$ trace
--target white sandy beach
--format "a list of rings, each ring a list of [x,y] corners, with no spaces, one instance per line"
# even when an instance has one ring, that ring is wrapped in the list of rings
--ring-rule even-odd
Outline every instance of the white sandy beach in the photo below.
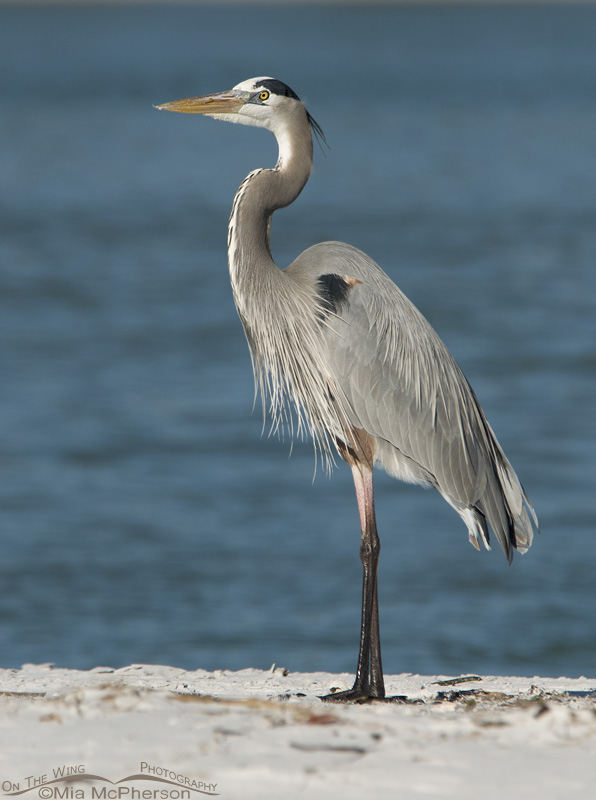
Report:
[[[25,665],[19,670],[0,670],[0,779],[3,795],[46,800],[189,800],[209,796],[228,798],[401,798],[484,798],[539,798],[546,800],[595,797],[596,789],[596,679],[489,677],[468,676],[461,682],[451,676],[394,675],[386,678],[388,694],[402,698],[392,702],[349,705],[320,702],[319,695],[351,685],[352,675],[289,673],[284,669],[205,672],[138,664],[116,670],[99,667],[88,672],[53,668],[49,665]]]

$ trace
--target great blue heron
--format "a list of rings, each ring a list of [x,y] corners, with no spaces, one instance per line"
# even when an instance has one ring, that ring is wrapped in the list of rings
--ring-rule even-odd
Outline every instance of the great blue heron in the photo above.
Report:
[[[380,546],[376,526],[373,493],[373,465],[377,464],[401,480],[435,487],[466,523],[471,543],[479,550],[479,540],[489,549],[489,524],[510,562],[513,548],[524,553],[531,544],[537,521],[533,508],[493,432],[466,378],[432,327],[375,262],[358,249],[344,243],[327,242],[311,246],[283,271],[276,266],[270,250],[270,228],[273,211],[291,204],[303,189],[311,173],[313,152],[312,132],[322,136],[322,131],[296,94],[280,80],[263,77],[246,80],[229,91],[167,103],[158,109],[206,115],[221,120],[270,129],[277,141],[280,153],[274,169],[256,169],[246,177],[235,196],[229,224],[228,247],[230,277],[236,306],[250,347],[256,383],[277,428],[296,417],[298,428],[309,431],[320,451],[330,458],[335,448],[352,469],[361,523],[360,557],[363,565],[361,638],[356,677],[352,689],[325,696],[325,700],[360,700],[385,697],[380,643],[377,592],[377,572]]]

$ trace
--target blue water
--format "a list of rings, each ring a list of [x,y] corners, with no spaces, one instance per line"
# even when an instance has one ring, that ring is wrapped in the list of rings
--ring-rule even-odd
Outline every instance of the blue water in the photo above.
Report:
[[[501,553],[473,551],[462,522],[438,495],[377,475],[377,510],[381,537],[380,606],[386,672],[596,674],[596,415],[596,47],[596,8],[588,6],[221,7],[136,5],[128,7],[0,7],[0,667],[47,661],[76,668],[146,662],[208,669],[281,666],[294,670],[354,670],[357,651],[360,593],[359,526],[349,471],[341,465],[330,478],[315,470],[311,447],[263,437],[246,343],[233,306],[226,268],[226,225],[235,189],[250,169],[275,163],[275,143],[266,132],[154,111],[153,104],[231,87],[247,77],[272,73],[303,95],[331,144],[299,201],[274,219],[273,247],[280,266],[316,240],[344,239],[371,253],[429,318],[463,367],[536,507],[543,531],[528,554],[508,567]]]

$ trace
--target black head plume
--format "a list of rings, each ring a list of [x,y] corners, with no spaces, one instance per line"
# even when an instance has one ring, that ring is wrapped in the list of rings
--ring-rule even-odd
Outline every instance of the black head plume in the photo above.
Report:
[[[287,97],[300,101],[299,96],[286,84],[279,80],[271,78],[265,78],[258,81],[258,88],[263,87],[272,93],[280,96]],[[323,143],[329,150],[329,146],[321,127],[307,110],[307,117],[312,133],[324,155]]]

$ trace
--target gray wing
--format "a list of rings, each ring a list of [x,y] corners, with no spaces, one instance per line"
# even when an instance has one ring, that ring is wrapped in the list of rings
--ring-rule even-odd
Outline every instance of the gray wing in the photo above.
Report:
[[[391,474],[403,480],[433,485],[464,519],[472,542],[477,547],[479,538],[489,547],[488,521],[509,561],[512,557],[512,546],[524,553],[531,544],[536,518],[531,505],[515,473],[499,445],[472,390],[459,367],[428,322],[380,268],[362,252],[342,243],[325,243],[309,249],[301,258],[300,268],[316,272],[317,287],[326,311],[322,329],[330,372],[350,423],[376,437],[376,461]]]

